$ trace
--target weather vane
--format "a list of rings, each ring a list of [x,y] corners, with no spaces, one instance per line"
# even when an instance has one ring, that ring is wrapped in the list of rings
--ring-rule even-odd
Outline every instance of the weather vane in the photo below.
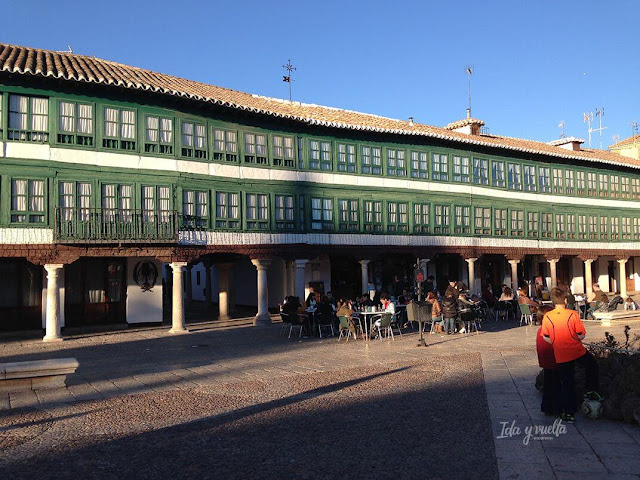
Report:
[[[283,82],[287,82],[289,85],[289,97],[290,103],[292,100],[292,72],[297,70],[291,63],[291,59],[288,59],[288,63],[285,65],[283,65],[283,67],[288,73],[288,75],[283,75]]]

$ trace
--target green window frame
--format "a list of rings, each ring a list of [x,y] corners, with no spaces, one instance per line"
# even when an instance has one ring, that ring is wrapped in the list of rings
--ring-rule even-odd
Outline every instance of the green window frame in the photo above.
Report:
[[[269,230],[269,195],[262,193],[251,193],[247,192],[245,195],[245,212],[246,228],[250,230]]]
[[[47,182],[43,179],[11,178],[11,202],[10,219],[12,224],[44,224],[46,219],[46,205],[47,191],[46,193]]]
[[[103,106],[103,130],[102,147],[109,149],[132,151],[137,150],[137,113],[136,109],[108,106]]]
[[[629,217],[622,217],[621,219],[622,231],[621,229],[622,234],[622,236],[621,234],[623,240],[629,240],[632,238],[631,229],[631,218]]]
[[[608,240],[609,238],[609,219],[606,215],[601,215],[599,218],[599,227],[600,239],[603,240]]]
[[[527,238],[538,238],[540,230],[539,229],[539,212],[527,212]]]
[[[279,135],[272,135],[272,157],[274,166],[292,168],[295,166],[295,142],[293,136]]]
[[[565,194],[564,183],[564,179],[563,170],[559,168],[553,168],[552,191],[557,194]]]
[[[620,218],[617,216],[613,216],[611,217],[610,218],[610,224],[611,240],[620,240]]]
[[[143,223],[157,223],[166,224],[170,223],[172,218],[171,205],[171,187],[166,185],[141,185],[142,217]]]
[[[640,240],[640,218],[638,217],[634,217],[633,220],[633,239],[636,240]]]
[[[590,241],[591,240],[597,240],[599,237],[599,219],[597,215],[590,215],[589,218],[589,228],[588,232]]]
[[[594,197],[598,195],[597,173],[593,172],[587,172],[587,195],[591,197]]]
[[[565,221],[566,219],[565,214],[557,213],[555,216],[555,239],[566,239],[566,230]]]
[[[181,120],[181,144],[180,155],[185,158],[206,159],[207,157],[207,151],[206,124],[192,120]]]
[[[450,234],[450,219],[451,209],[450,205],[436,204],[434,207],[434,233],[443,235]]]
[[[49,100],[47,97],[9,94],[7,140],[46,143],[49,139],[49,126],[48,122]]]
[[[377,147],[365,146],[361,146],[361,173],[365,174],[382,175],[382,165],[381,148]]]
[[[58,103],[58,126],[56,140],[59,144],[84,146],[91,147],[95,146],[94,131],[94,104],[67,100],[60,100]]]
[[[622,175],[621,179],[620,198],[625,199],[629,199],[631,195],[630,194],[630,178]]]
[[[404,150],[386,148],[387,158],[387,176],[399,176],[403,177],[407,176],[406,151]]]
[[[581,214],[577,216],[577,238],[581,240],[586,240],[588,237],[588,215]]]
[[[551,173],[549,167],[538,167],[539,192],[544,193],[551,193]]]
[[[428,167],[428,153],[419,151],[411,151],[411,178],[427,179],[429,178]]]
[[[599,173],[598,176],[598,187],[599,195],[602,197],[608,197],[609,193],[609,178],[608,174]]]
[[[474,234],[479,235],[491,235],[491,208],[487,207],[474,207]]]
[[[409,228],[408,219],[408,203],[404,202],[387,202],[387,231],[394,233],[403,233],[408,232]]]
[[[454,224],[454,234],[469,234],[471,230],[470,225],[470,212],[471,206],[465,206],[456,205],[454,208],[455,217]]]
[[[640,199],[640,178],[632,178],[632,188],[631,193],[632,199]]]
[[[337,146],[337,154],[338,152],[336,167],[337,171],[343,172],[354,173],[356,172],[356,147],[354,144],[338,143]]]
[[[507,236],[508,232],[507,227],[507,219],[508,209],[501,209],[495,208],[493,212],[494,222],[494,236]]]
[[[363,228],[365,232],[369,232],[378,233],[383,231],[382,201],[370,200],[363,200]]]
[[[243,136],[244,142],[244,163],[262,165],[268,165],[267,135],[263,133],[244,132]]]
[[[359,202],[357,199],[338,199],[338,231],[344,231],[355,232],[359,230],[359,210],[358,206]]]
[[[240,213],[240,193],[236,192],[222,191],[215,191],[215,229],[237,229],[241,226]]]
[[[60,211],[58,219],[63,222],[72,222],[74,221],[85,222],[90,220],[91,210],[93,204],[92,189],[93,191],[92,183],[88,182],[72,181],[63,180],[58,183],[58,204]]]
[[[207,229],[209,221],[209,191],[202,189],[182,189],[182,209],[183,217],[182,226],[188,229]]]
[[[128,183],[118,183],[106,182],[101,184],[100,189],[101,198],[100,199],[102,218],[102,223],[107,224],[112,223],[129,224],[133,221],[134,205],[134,189],[132,184]],[[112,230],[113,227],[106,227]]]
[[[174,122],[173,118],[159,115],[145,115],[145,136],[144,149],[145,153],[150,153],[168,155],[173,155],[174,151],[173,140],[174,142],[173,129]]]
[[[432,174],[432,180],[441,181],[449,181],[448,157],[449,156],[445,154],[433,153],[432,156],[431,170]]]
[[[457,156],[453,156],[452,165],[452,178],[453,182],[464,183],[470,183],[470,161],[469,157]]]
[[[313,197],[311,199],[311,229],[318,231],[330,231],[334,230],[333,207],[333,198]]]
[[[499,188],[504,188],[506,183],[505,180],[505,163],[501,161],[492,161],[492,186]]]
[[[529,192],[536,192],[537,190],[536,175],[535,166],[531,165],[523,165],[523,185],[524,191]]]
[[[564,182],[565,190],[566,195],[575,195],[576,192],[575,187],[575,172],[572,170],[565,170]]]
[[[473,183],[477,185],[489,185],[489,180],[488,176],[489,174],[489,161],[486,159],[484,159],[473,157]]]
[[[238,136],[237,131],[218,128],[213,128],[213,160],[221,162],[236,163],[238,162]]]
[[[621,197],[620,184],[620,177],[619,175],[615,175],[611,174],[609,178],[610,188],[610,198],[614,198],[616,199]]]
[[[516,163],[509,162],[507,165],[508,173],[508,188],[511,190],[522,190],[522,182],[521,165]]]
[[[414,203],[414,219],[413,232],[420,234],[428,234],[430,231],[430,203]]]
[[[6,96],[4,95],[0,92],[0,140],[3,139],[4,123],[3,111],[4,105],[4,100]]]
[[[577,171],[576,174],[576,183],[577,195],[582,196],[586,195],[586,175],[584,171]]]
[[[566,214],[566,238],[572,240],[577,239],[576,222],[576,214]]]
[[[331,142],[311,139],[309,141],[309,169],[316,170],[331,171],[332,169]]]
[[[541,212],[541,219],[540,223],[541,227],[541,238],[553,238],[553,226],[554,228],[553,219],[553,213]]]
[[[295,200],[294,195],[280,194],[275,194],[274,198],[275,210],[275,228],[278,230],[296,230],[295,215]]]
[[[510,235],[516,237],[524,237],[524,210],[511,210],[510,213]]]

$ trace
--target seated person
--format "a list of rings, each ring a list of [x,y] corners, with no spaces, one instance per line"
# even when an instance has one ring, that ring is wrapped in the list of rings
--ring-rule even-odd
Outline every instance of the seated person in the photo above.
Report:
[[[630,296],[625,299],[623,306],[624,305],[624,310],[638,310],[638,305]]]
[[[529,306],[530,308],[532,313],[536,313],[537,309],[541,306],[539,304],[527,296],[524,290],[525,289],[520,288],[518,291],[518,295],[517,300],[518,304],[530,305]]]
[[[584,309],[586,316],[593,316],[593,312],[602,304],[608,305],[609,301],[608,297],[606,293],[602,291],[598,283],[594,283],[592,289],[592,293],[588,295]]]
[[[494,307],[496,303],[496,299],[494,295],[493,294],[491,285],[488,285],[482,295],[482,300],[486,302],[489,307]]]
[[[389,295],[384,292],[380,295],[380,299],[384,313],[388,313],[395,316],[395,304],[391,301]],[[373,324],[374,327],[379,327],[381,323],[381,319],[377,319]]]
[[[363,294],[361,298],[361,305],[364,307],[370,307],[374,305],[369,296],[369,294]]]
[[[307,295],[306,304],[307,308],[314,307],[317,305],[317,298],[315,290],[311,287],[310,287],[308,297]]]
[[[507,287],[505,287],[499,299],[499,301],[511,301],[515,298],[513,298],[513,294],[511,288]]]
[[[342,316],[349,317],[353,315],[354,314],[354,310],[352,302],[349,300],[338,304],[338,309],[336,314],[338,317]]]

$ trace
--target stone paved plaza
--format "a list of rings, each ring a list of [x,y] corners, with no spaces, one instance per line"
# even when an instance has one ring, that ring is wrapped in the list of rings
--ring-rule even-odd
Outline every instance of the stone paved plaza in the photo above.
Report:
[[[335,338],[288,340],[279,323],[263,328],[250,327],[250,318],[226,323],[206,322],[190,325],[191,334],[169,335],[163,327],[71,334],[62,343],[46,344],[35,338],[0,337],[0,356],[6,361],[75,357],[81,364],[66,388],[0,395],[0,470],[9,478],[318,478],[581,478],[640,479],[640,427],[604,420],[592,421],[579,415],[576,423],[553,439],[523,441],[525,434],[503,435],[503,424],[524,427],[554,423],[539,412],[540,397],[533,384],[539,370],[535,353],[535,327],[517,327],[517,323],[487,322],[480,335],[428,336],[429,348],[416,348],[416,333],[387,341],[337,343]],[[623,325],[607,328],[589,323],[587,341],[599,341],[607,330],[619,334]],[[632,323],[632,332],[640,333],[640,323]]]

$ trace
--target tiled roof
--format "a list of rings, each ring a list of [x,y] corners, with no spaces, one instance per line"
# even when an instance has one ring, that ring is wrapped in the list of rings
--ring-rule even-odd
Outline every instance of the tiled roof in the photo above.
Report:
[[[565,137],[551,141],[547,142],[548,145],[557,146],[564,145],[568,143],[572,143],[576,142],[580,144],[582,144],[586,141],[583,139],[578,138],[571,136],[573,137]]]
[[[633,144],[639,144],[640,146],[640,135],[634,135],[618,142],[610,146],[609,149],[615,149],[627,147]]]
[[[344,129],[412,136],[422,136],[472,145],[491,147],[534,154],[548,155],[559,158],[591,161],[640,168],[640,162],[608,151],[592,150],[570,151],[541,142],[494,135],[469,135],[434,126],[341,109],[289,101],[255,95],[193,81],[96,58],[73,53],[57,52],[12,45],[0,44],[0,72],[15,74],[49,77],[76,82],[95,83],[182,97],[242,110],[294,120],[308,124]]]
[[[470,118],[465,118],[448,124],[443,128],[447,130],[452,130],[463,127],[469,125],[475,125],[484,126],[485,122],[481,120],[469,117]]]

